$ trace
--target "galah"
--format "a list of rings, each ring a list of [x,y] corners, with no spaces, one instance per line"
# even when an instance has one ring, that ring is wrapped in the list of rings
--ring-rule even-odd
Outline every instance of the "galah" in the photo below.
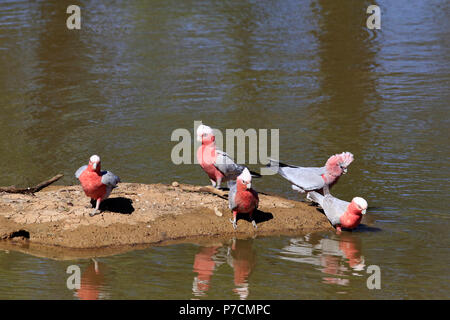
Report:
[[[341,200],[331,195],[327,187],[324,190],[324,195],[314,191],[308,192],[307,197],[309,200],[315,202],[321,206],[330,222],[340,234],[342,227],[349,229],[355,229],[360,223],[364,214],[365,214],[368,207],[366,200],[360,197],[354,197],[351,202]]]
[[[86,195],[96,202],[95,209],[90,213],[90,217],[100,213],[99,209],[101,201],[102,201],[108,198],[111,192],[117,185],[120,182],[120,178],[109,171],[101,171],[101,166],[100,157],[96,155],[90,156],[89,164],[81,167],[76,171],[75,176],[80,182]]]
[[[331,156],[323,167],[301,167],[282,163],[276,160],[270,159],[270,163],[266,166],[276,171],[287,180],[293,184],[292,188],[301,193],[312,191],[321,191],[326,185],[330,188],[337,182],[341,175],[347,173],[347,168],[353,160],[353,155],[349,152],[344,152],[342,153]]]
[[[216,148],[215,137],[211,127],[204,125],[200,125],[197,129],[197,140],[203,144],[197,149],[197,159],[200,165],[209,177],[213,187],[220,188],[222,182],[226,182],[231,180],[235,180],[243,171],[247,167],[235,163],[228,154]],[[251,172],[253,177],[261,177],[261,175],[255,172]]]
[[[232,211],[233,215],[233,219],[229,219],[235,229],[237,229],[236,217],[238,213],[248,213],[252,222],[252,224],[256,229],[257,227],[256,223],[252,216],[253,212],[257,209],[259,201],[258,195],[256,191],[251,188],[251,183],[252,177],[249,170],[246,168],[244,168],[243,172],[238,176],[236,180],[232,180],[228,181],[229,192],[228,197],[229,203],[229,207]]]

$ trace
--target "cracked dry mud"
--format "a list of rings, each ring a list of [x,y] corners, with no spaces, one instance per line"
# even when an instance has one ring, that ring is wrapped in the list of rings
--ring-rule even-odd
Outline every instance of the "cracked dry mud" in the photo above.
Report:
[[[33,195],[1,193],[0,199],[0,248],[25,249],[43,247],[47,254],[66,248],[77,249],[81,255],[82,249],[96,249],[101,248],[106,252],[120,252],[136,248],[143,245],[179,242],[195,242],[199,239],[233,237],[241,238],[272,235],[293,234],[332,230],[328,221],[316,208],[305,203],[285,199],[277,196],[260,194],[260,202],[259,211],[254,214],[259,229],[254,229],[247,215],[238,215],[238,230],[234,230],[229,220],[231,216],[227,200],[213,194],[199,191],[201,187],[175,183],[173,185],[153,184],[122,183],[101,206],[102,213],[92,217],[88,216],[92,209],[89,199],[85,196],[81,186],[51,186]]]

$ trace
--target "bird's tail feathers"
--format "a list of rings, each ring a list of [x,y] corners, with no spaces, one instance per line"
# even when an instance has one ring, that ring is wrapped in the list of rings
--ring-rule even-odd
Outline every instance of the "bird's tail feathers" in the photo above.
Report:
[[[278,160],[276,160],[269,158],[269,162],[266,166],[269,168],[273,169],[275,171],[279,172],[279,168],[288,167],[295,167],[288,164],[283,163]]]
[[[251,171],[250,169],[250,173],[253,179],[254,178],[261,178],[262,176],[262,175],[254,171]]]
[[[324,196],[314,191],[310,191],[312,192],[308,192],[307,198],[311,201],[319,204],[322,205],[323,200]]]

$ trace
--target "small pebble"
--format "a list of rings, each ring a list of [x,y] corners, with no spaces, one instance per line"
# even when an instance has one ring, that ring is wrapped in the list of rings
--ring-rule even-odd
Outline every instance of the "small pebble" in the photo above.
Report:
[[[173,182],[172,183],[173,188],[174,187],[178,187],[179,185],[179,183],[175,181]]]
[[[220,217],[223,215],[221,211],[216,207],[214,209],[215,214]]]

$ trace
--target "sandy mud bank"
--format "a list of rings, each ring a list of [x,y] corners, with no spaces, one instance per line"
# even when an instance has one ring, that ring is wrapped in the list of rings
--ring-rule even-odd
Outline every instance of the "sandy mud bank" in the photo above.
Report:
[[[260,236],[295,234],[333,230],[328,221],[316,208],[302,202],[294,201],[271,195],[260,194],[260,210],[254,214],[258,229],[254,229],[247,215],[238,215],[238,230],[234,230],[229,220],[231,215],[225,193],[212,194],[210,188],[174,183],[175,185],[122,183],[101,206],[102,213],[93,217],[88,216],[93,208],[80,186],[50,186],[34,194],[22,194],[0,193],[0,249],[6,250],[16,248],[26,252],[35,250],[37,255],[50,256],[59,255],[58,250],[71,247],[74,253],[67,255],[72,258],[93,255],[86,251],[83,255],[83,250],[93,250],[101,248],[106,253],[113,254],[148,245],[178,242],[195,242],[200,239],[232,237],[241,238]]]

